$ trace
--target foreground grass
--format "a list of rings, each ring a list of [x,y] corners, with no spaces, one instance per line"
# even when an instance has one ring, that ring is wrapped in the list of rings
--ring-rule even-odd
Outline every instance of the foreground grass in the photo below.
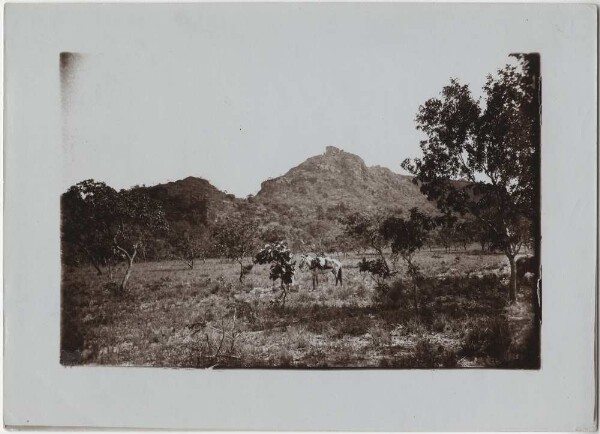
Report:
[[[208,260],[192,270],[177,262],[137,263],[126,293],[115,295],[107,278],[86,267],[63,270],[61,360],[63,364],[91,364],[201,368],[206,367],[318,367],[452,368],[457,367],[535,367],[536,361],[531,346],[532,317],[528,291],[523,287],[516,305],[506,306],[507,261],[503,256],[473,252],[447,253],[422,251],[417,260],[428,279],[421,286],[417,319],[410,291],[398,291],[393,303],[376,303],[378,295],[370,278],[357,272],[357,257],[344,258],[344,287],[335,287],[332,275],[313,292],[310,274],[300,272],[284,307],[271,301],[279,295],[279,288],[268,281],[268,266],[256,266],[242,285],[237,281],[237,265],[219,260]]]

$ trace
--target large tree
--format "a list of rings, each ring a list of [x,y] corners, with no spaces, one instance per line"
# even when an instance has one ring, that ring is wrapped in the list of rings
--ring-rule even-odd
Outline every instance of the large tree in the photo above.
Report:
[[[71,187],[61,197],[61,238],[63,254],[63,261],[68,262],[68,257],[85,257],[96,269],[99,275],[103,274],[101,266],[111,265],[113,259],[112,238],[110,230],[114,217],[113,212],[113,207],[118,195],[116,191],[102,182],[97,182],[91,179],[81,182]]]
[[[414,181],[421,186],[421,191],[436,202],[442,212],[463,214],[475,218],[488,228],[494,239],[494,244],[506,254],[511,270],[509,296],[510,302],[516,300],[517,280],[515,257],[532,237],[532,225],[536,217],[535,194],[537,167],[534,112],[532,106],[536,99],[536,80],[531,78],[530,63],[522,59],[519,65],[508,65],[493,75],[489,75],[483,88],[484,100],[482,104],[473,97],[468,86],[453,78],[442,90],[441,97],[427,100],[419,109],[416,119],[417,129],[425,133],[426,137],[420,144],[423,157],[404,161],[402,166],[415,175]]]

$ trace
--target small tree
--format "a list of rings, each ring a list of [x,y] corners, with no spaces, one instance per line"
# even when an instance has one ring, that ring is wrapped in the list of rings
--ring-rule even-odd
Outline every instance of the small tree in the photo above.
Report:
[[[421,191],[434,201],[442,211],[471,215],[487,227],[494,238],[494,244],[501,248],[509,260],[511,271],[509,299],[515,301],[517,287],[515,258],[524,243],[530,238],[532,222],[536,212],[534,208],[536,163],[536,146],[533,134],[535,125],[531,108],[536,96],[536,80],[528,77],[527,69],[508,65],[494,76],[489,76],[483,88],[486,107],[482,110],[478,102],[474,100],[467,85],[462,85],[454,78],[442,89],[441,98],[432,98],[420,107],[416,118],[417,128],[425,133],[426,139],[421,141],[422,159],[404,160],[403,167],[417,177],[413,180],[421,185]]]
[[[292,284],[295,272],[295,261],[292,262],[293,254],[284,240],[273,244],[268,244],[258,252],[253,261],[259,264],[270,264],[270,279],[274,282],[280,279],[282,293],[279,297],[283,297],[282,305],[285,306],[285,302],[290,285]]]
[[[152,200],[139,189],[121,190],[113,207],[114,217],[114,223],[110,229],[113,236],[113,250],[127,260],[127,268],[119,287],[120,292],[125,289],[133,268],[134,260],[148,238],[168,229],[168,225],[161,207],[158,203]]]
[[[385,281],[395,273],[394,269],[396,261],[393,255],[391,259],[392,264],[392,268],[385,255],[384,250],[389,246],[389,242],[384,236],[382,232],[382,225],[386,218],[385,214],[381,213],[369,215],[358,213],[354,213],[342,220],[345,225],[345,234],[355,240],[356,244],[366,249],[371,249],[375,252],[377,257],[374,259],[367,259],[363,257],[358,266],[360,272],[368,272],[370,277],[375,281],[376,286],[379,291],[386,292],[388,287]]]
[[[389,272],[390,268],[384,254],[384,250],[388,247],[389,243],[384,237],[381,231],[381,225],[387,216],[382,213],[369,215],[367,214],[355,213],[350,215],[342,220],[345,226],[345,234],[354,239],[357,244],[366,249],[372,249],[381,261],[381,266],[386,268]]]
[[[195,228],[190,228],[177,231],[174,231],[174,238],[171,242],[173,246],[173,255],[184,263],[189,269],[194,269],[195,259],[204,259],[208,253],[210,244],[210,237],[207,229],[203,225]]]
[[[229,259],[234,260],[240,265],[240,270],[239,281],[242,283],[245,275],[244,268],[245,270],[244,261],[248,256],[252,256],[257,244],[258,232],[258,226],[256,222],[247,218],[242,217],[237,219],[230,218],[226,218],[217,223],[213,231],[213,238],[215,242],[215,247],[219,254]]]
[[[418,298],[419,286],[422,276],[419,266],[414,262],[414,256],[417,251],[422,248],[426,241],[429,233],[434,228],[434,220],[422,213],[416,208],[412,208],[408,220],[401,217],[389,217],[382,223],[381,232],[384,238],[390,241],[392,252],[398,255],[403,261],[407,267],[407,273],[413,285],[413,298],[416,317],[419,318],[419,302]]]

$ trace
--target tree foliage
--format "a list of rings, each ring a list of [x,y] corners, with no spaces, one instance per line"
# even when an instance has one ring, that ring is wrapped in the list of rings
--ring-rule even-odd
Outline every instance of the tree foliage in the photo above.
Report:
[[[280,280],[282,290],[283,306],[285,306],[285,301],[289,287],[293,282],[295,271],[295,261],[293,261],[293,254],[285,241],[280,241],[275,243],[266,245],[255,255],[254,262],[260,264],[270,264],[270,279],[274,282]]]
[[[243,282],[244,276],[244,261],[248,256],[252,256],[257,246],[258,234],[258,226],[256,222],[248,217],[242,216],[238,218],[225,218],[217,223],[213,230],[213,239],[215,244],[215,248],[219,255],[238,262],[240,266],[240,275],[239,280]]]
[[[381,232],[384,238],[389,241],[393,254],[399,255],[407,267],[407,273],[413,285],[413,299],[416,317],[419,317],[418,289],[422,276],[419,266],[415,263],[414,258],[415,253],[422,248],[435,224],[435,220],[419,211],[417,208],[412,208],[408,218],[393,216],[389,217],[382,223]]]
[[[114,220],[113,205],[118,195],[116,191],[104,183],[90,179],[81,182],[71,187],[61,196],[62,238],[63,254],[67,262],[78,262],[77,258],[84,256],[97,270],[99,275],[103,273],[101,267],[111,260],[113,255],[111,227]]]
[[[190,226],[184,227],[173,227],[171,230],[171,238],[170,242],[172,246],[172,252],[173,256],[182,261],[192,270],[196,259],[205,259],[209,254],[211,250],[211,243],[209,231],[204,225]]]
[[[511,284],[510,298],[514,301],[516,292],[516,278],[514,272],[514,259],[522,247],[531,237],[531,227],[534,216],[535,144],[532,138],[534,123],[531,118],[531,105],[534,98],[534,90],[523,67],[508,65],[493,76],[488,76],[483,91],[485,97],[484,104],[474,99],[468,87],[454,78],[442,90],[440,98],[432,98],[420,106],[416,119],[417,129],[425,133],[426,139],[420,142],[423,157],[404,161],[402,166],[416,176],[414,180],[431,200],[435,200],[438,207],[443,213],[455,213],[472,216],[486,226],[489,235],[493,235],[493,243],[507,255],[511,264]]]
[[[86,180],[71,187],[62,197],[63,221],[62,229],[64,241],[72,243],[86,253],[92,262],[96,265],[100,263],[111,266],[114,260],[127,260],[127,268],[119,287],[121,291],[125,289],[135,258],[149,238],[168,229],[164,214],[159,204],[151,199],[137,188],[117,192],[103,183],[92,180]]]

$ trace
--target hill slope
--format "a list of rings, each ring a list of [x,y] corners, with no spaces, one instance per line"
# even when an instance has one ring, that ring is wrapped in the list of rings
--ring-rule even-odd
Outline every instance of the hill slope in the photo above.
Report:
[[[237,199],[232,195],[222,192],[205,179],[194,177],[189,177],[185,179],[149,187],[142,187],[150,197],[160,202],[166,214],[168,222],[186,222],[191,225],[204,224],[214,221],[221,216],[232,212],[241,199]]]
[[[221,191],[204,179],[191,177],[178,181],[144,188],[150,196],[161,203],[172,228],[183,229],[214,222],[220,218],[245,213],[259,221],[265,242],[286,239],[297,248],[317,249],[329,244],[343,233],[343,229],[339,219],[353,212],[376,212],[382,210],[406,211],[415,206],[427,213],[434,214],[436,209],[412,182],[411,177],[398,174],[381,166],[368,167],[360,157],[329,145],[323,154],[309,158],[280,177],[264,181],[259,192],[253,197],[242,199]]]
[[[331,209],[344,209],[348,211],[363,211],[385,209],[398,209],[407,210],[416,206],[424,211],[435,212],[435,207],[419,190],[418,186],[414,185],[411,177],[394,173],[390,169],[378,166],[368,167],[360,157],[329,145],[324,154],[312,157],[288,171],[285,175],[262,183],[261,189],[254,199],[256,203],[268,205],[280,204],[285,205],[306,213],[316,212],[320,208],[324,211]]]

